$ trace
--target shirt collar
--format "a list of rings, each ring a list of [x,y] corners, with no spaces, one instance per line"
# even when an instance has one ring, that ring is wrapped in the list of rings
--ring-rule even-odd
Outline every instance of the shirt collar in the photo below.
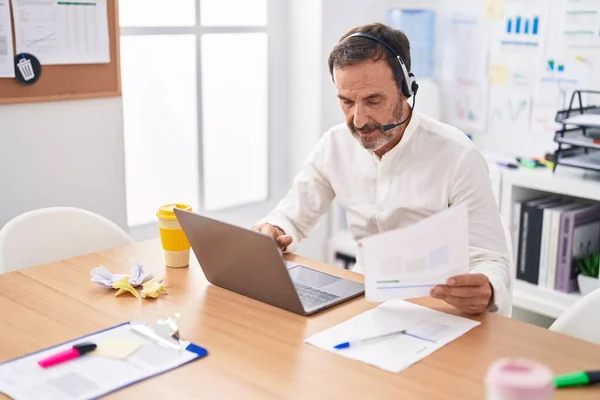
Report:
[[[400,141],[397,145],[384,154],[380,161],[376,155],[372,152],[373,157],[379,161],[383,162],[385,160],[392,160],[399,151],[404,147],[405,147],[418,128],[420,123],[420,118],[418,113],[413,112],[413,113]]]

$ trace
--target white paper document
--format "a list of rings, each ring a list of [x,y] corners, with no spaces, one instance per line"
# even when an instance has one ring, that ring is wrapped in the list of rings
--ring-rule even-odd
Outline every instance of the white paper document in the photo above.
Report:
[[[306,339],[307,343],[331,352],[378,367],[384,370],[397,373],[426,357],[469,331],[480,324],[480,322],[447,314],[400,300],[387,302],[377,307]],[[348,348],[337,350],[333,347],[343,342],[349,342],[397,331],[406,329],[406,334],[391,335],[376,341],[351,346]]]
[[[14,62],[13,41],[10,14],[10,7],[9,0],[0,0],[0,78],[15,78]]]
[[[449,22],[448,35],[444,35],[444,67],[446,78],[450,80],[455,88],[456,99],[450,109],[450,118],[453,125],[466,130],[484,131],[487,114],[487,93],[488,81],[487,77],[488,31],[483,15],[475,13],[459,12],[454,12]]]
[[[146,271],[143,266],[134,259],[132,259],[130,265],[130,274],[114,274],[103,266],[96,267],[90,271],[91,281],[107,287],[112,287],[112,285],[126,276],[129,276],[128,282],[134,287],[136,287],[144,283],[153,278],[153,274],[152,271]]]
[[[469,273],[468,234],[468,212],[465,204],[460,204],[410,226],[367,237],[358,244],[362,247],[365,276],[366,301],[381,302],[393,299],[402,299],[427,296],[432,287],[438,284],[445,284],[450,276]]]
[[[29,53],[34,55],[39,59],[41,64],[71,64],[110,63],[107,5],[105,0],[13,0],[13,13],[15,25],[16,47],[18,53]]]
[[[596,47],[600,46],[600,0],[566,0],[564,15],[563,34],[563,38],[566,45],[574,47]]]

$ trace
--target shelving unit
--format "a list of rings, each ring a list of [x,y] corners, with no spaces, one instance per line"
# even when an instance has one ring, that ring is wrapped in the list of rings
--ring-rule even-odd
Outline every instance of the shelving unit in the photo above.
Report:
[[[533,198],[543,194],[557,194],[578,199],[600,201],[600,173],[569,168],[565,168],[554,172],[547,169],[534,169],[504,170],[502,177],[502,196],[500,206],[501,213],[505,222],[513,221],[512,208],[513,201],[520,201]],[[515,278],[513,290],[513,305],[523,309],[554,318],[558,317],[569,307],[582,297],[578,294],[569,294],[554,290],[541,287],[516,279],[516,268],[513,264],[511,274]]]

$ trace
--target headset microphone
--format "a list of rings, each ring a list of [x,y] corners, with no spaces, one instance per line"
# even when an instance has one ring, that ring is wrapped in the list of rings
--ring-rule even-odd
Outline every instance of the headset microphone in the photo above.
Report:
[[[413,95],[413,104],[411,108],[410,109],[409,114],[405,119],[400,122],[395,124],[391,124],[383,125],[381,129],[382,133],[392,129],[405,123],[411,118],[413,110],[415,106],[416,98],[416,90]]]

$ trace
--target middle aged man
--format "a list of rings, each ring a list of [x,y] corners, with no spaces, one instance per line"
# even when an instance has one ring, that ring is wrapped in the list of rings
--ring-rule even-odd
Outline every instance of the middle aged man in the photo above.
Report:
[[[451,277],[446,284],[437,286],[430,292],[433,297],[441,299],[467,313],[475,314],[488,310],[510,315],[512,304],[512,287],[509,269],[509,256],[501,220],[491,189],[486,162],[470,140],[459,130],[413,111],[408,100],[418,88],[409,72],[411,63],[409,41],[403,33],[382,24],[372,24],[352,29],[343,36],[330,54],[329,67],[346,123],[332,127],[322,137],[295,178],[292,188],[273,211],[252,228],[272,237],[283,250],[305,238],[335,197],[345,209],[350,230],[355,240],[381,232],[409,225],[456,205],[466,203],[468,207],[470,274]]]

